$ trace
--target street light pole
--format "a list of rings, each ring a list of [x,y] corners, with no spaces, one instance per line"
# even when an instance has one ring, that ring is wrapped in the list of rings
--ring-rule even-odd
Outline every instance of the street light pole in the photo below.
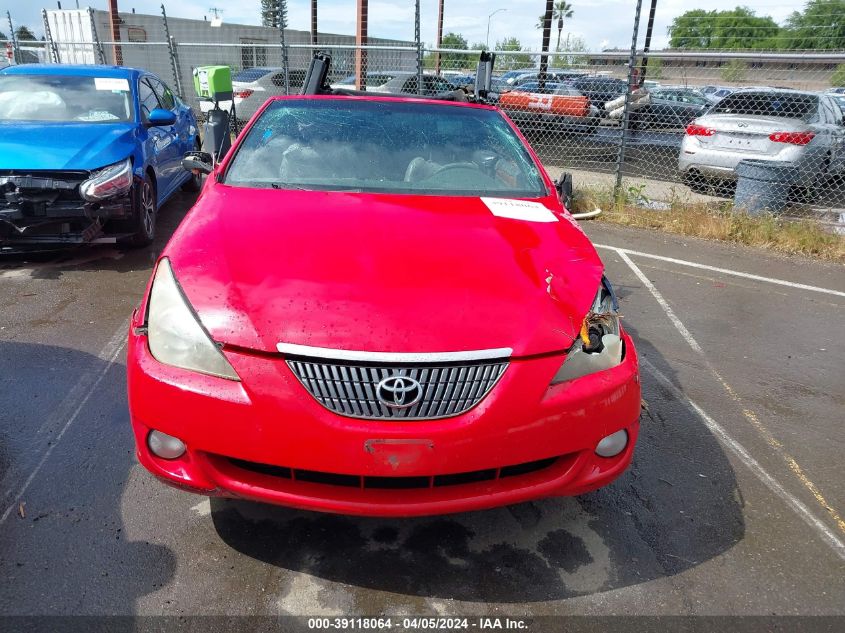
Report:
[[[496,14],[503,11],[507,11],[507,8],[500,8],[489,14],[488,17],[487,33],[485,43],[487,48],[489,49],[489,39],[490,25],[492,17]]]

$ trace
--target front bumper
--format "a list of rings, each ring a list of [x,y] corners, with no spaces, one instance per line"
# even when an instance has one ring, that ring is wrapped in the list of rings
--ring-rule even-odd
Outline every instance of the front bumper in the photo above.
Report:
[[[127,361],[130,411],[140,463],[164,482],[202,494],[245,498],[304,509],[360,515],[401,516],[440,514],[487,508],[551,496],[577,495],[604,486],[620,475],[630,463],[638,431],[640,388],[636,353],[630,338],[624,334],[626,355],[617,368],[546,388],[563,360],[561,355],[513,361],[495,387],[474,409],[452,418],[406,422],[357,419],[337,415],[322,407],[297,380],[280,355],[225,352],[244,382],[240,383],[188,372],[158,363],[149,353],[146,337],[133,331],[130,335]],[[188,450],[176,460],[159,459],[147,448],[147,435],[154,429],[182,439]],[[596,456],[595,446],[604,436],[625,428],[629,441],[622,453],[610,458]]]
[[[11,247],[34,247],[50,245],[66,245],[88,243],[99,239],[108,220],[122,220],[131,217],[132,209],[130,193],[99,202],[87,202],[78,195],[79,184],[88,176],[81,172],[68,173],[24,174],[20,175],[0,173],[0,247],[6,250]]]

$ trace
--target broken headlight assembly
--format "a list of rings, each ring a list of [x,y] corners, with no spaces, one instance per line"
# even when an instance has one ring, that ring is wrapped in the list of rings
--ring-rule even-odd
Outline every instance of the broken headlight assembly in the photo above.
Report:
[[[164,258],[159,262],[150,293],[147,317],[147,333],[150,352],[156,360],[167,365],[232,380],[239,380],[238,375],[201,324],[198,317],[188,302],[174,275],[168,259]]]
[[[91,177],[80,184],[79,188],[82,198],[90,202],[98,202],[128,192],[133,183],[132,164],[130,158],[126,159],[92,172]]]
[[[617,366],[622,362],[623,347],[620,328],[617,302],[609,281],[604,276],[590,311],[583,320],[578,337],[568,352],[563,364],[550,383],[556,384],[574,379]]]

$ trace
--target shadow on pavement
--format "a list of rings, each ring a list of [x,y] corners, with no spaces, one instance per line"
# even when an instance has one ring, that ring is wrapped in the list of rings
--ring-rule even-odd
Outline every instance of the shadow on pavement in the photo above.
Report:
[[[681,572],[720,555],[744,537],[744,524],[736,478],[720,445],[698,419],[643,372],[644,411],[638,449],[631,469],[611,486],[579,498],[550,499],[482,512],[405,520],[348,517],[304,512],[233,500],[212,500],[212,517],[219,536],[234,549],[246,555],[284,569],[348,585],[398,594],[467,601],[517,603],[554,600],[634,585]],[[650,342],[639,337],[631,324],[626,324],[638,344],[638,350],[671,379],[675,374]]]
[[[172,550],[149,542],[128,539],[120,508],[130,469],[135,465],[134,444],[127,414],[124,367],[69,348],[0,341],[0,408],[4,422],[0,430],[0,482],[3,492],[1,513],[13,505],[14,511],[0,528],[0,613],[6,615],[133,614],[139,599],[171,581],[177,564]],[[75,389],[80,374],[98,376],[104,371],[103,377],[63,436],[56,441],[80,399]],[[52,451],[23,495],[24,517],[15,498],[50,446]],[[74,395],[70,414],[63,402],[69,393]]]

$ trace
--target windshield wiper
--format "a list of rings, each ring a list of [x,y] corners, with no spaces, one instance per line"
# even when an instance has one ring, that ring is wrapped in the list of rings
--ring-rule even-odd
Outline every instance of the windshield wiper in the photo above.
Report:
[[[269,184],[273,189],[280,190],[289,189],[293,189],[305,191],[312,191],[314,190],[303,186],[283,183],[278,183],[274,182]]]

